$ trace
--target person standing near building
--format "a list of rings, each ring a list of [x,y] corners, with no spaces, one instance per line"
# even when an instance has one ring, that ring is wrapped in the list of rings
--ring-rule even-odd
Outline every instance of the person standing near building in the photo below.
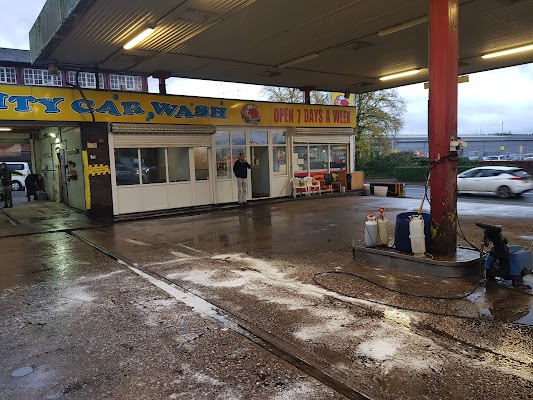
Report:
[[[233,168],[234,173],[237,178],[238,194],[238,201],[240,206],[243,206],[247,204],[247,170],[252,168],[245,158],[244,153],[240,153],[238,158],[235,162]]]
[[[6,163],[2,163],[0,166],[0,178],[2,186],[3,191],[4,203],[5,203],[4,208],[13,207],[12,196],[12,173],[7,167]]]

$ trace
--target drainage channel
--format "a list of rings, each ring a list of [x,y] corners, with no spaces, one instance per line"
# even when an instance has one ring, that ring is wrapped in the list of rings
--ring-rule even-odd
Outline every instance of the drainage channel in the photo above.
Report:
[[[11,218],[3,209],[4,208],[0,208],[1,211],[6,217],[12,225],[19,225],[19,222]]]
[[[270,334],[262,329],[237,317],[181,287],[168,279],[147,269],[140,265],[103,246],[72,231],[65,232],[111,259],[125,266],[154,285],[165,291],[173,297],[189,306],[197,313],[218,323],[251,341],[308,375],[318,380],[333,390],[349,399],[362,400],[372,398],[349,386],[347,379],[341,377],[328,365],[317,360],[309,361],[304,360],[298,353],[302,353],[295,346]]]

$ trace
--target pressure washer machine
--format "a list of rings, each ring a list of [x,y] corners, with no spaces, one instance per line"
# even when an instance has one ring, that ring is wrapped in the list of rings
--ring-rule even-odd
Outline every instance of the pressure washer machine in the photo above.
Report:
[[[481,259],[484,264],[485,272],[487,280],[494,280],[498,278],[512,281],[513,286],[520,286],[523,282],[523,277],[531,273],[533,269],[533,257],[532,252],[523,247],[515,245],[509,245],[507,240],[502,234],[502,230],[501,226],[488,224],[476,223],[476,225],[484,230],[484,235],[481,250]],[[492,247],[488,253],[484,252],[484,248],[489,246],[492,242]]]

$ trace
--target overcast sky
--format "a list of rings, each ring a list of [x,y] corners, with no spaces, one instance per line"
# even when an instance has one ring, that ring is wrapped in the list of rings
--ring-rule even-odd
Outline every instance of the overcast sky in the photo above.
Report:
[[[460,135],[497,133],[502,131],[502,121],[504,132],[518,134],[533,134],[533,64],[520,66],[470,75],[470,83],[459,84],[459,100],[458,131]],[[2,30],[0,34],[0,47],[29,49],[28,33],[46,0],[27,0],[16,2],[0,0],[3,4],[0,19]],[[264,100],[260,94],[261,86],[203,81],[194,81],[183,79],[171,79],[166,90],[173,94],[260,100]],[[397,89],[408,105],[405,117],[405,127],[401,133],[410,134],[427,135],[427,92],[421,83]],[[150,86],[151,91],[157,91],[157,85],[154,80]]]

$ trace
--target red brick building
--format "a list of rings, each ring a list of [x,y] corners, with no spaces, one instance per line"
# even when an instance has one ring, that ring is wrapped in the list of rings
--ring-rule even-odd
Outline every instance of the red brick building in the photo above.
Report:
[[[65,69],[57,69],[32,65],[29,50],[5,48],[0,48],[0,84],[42,86],[66,87],[77,82],[82,89],[98,89],[120,91],[148,92],[147,76],[119,74],[115,72],[71,68]],[[17,144],[9,143],[8,134],[0,138],[0,161],[31,161],[30,147],[28,143]]]

